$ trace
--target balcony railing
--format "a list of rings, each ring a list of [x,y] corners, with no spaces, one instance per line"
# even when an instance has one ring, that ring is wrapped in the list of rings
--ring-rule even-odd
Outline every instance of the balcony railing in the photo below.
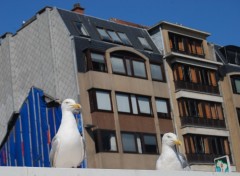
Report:
[[[223,128],[226,128],[226,125],[224,120],[213,119],[209,119],[202,117],[204,118],[196,117],[181,117],[181,124],[182,126],[191,125],[205,127]]]
[[[197,57],[205,59],[203,58],[205,58],[205,54],[204,53],[200,54],[190,52],[186,50],[184,50],[184,51],[172,48],[171,51],[174,52],[183,54]]]
[[[191,83],[182,81],[175,81],[175,86],[176,90],[181,89],[193,90],[194,91],[204,92],[216,94],[219,94],[219,90],[218,86],[200,85],[202,84]]]
[[[222,156],[225,154],[218,154],[220,155],[214,154],[186,154],[187,159],[189,164],[213,164],[214,162],[214,158],[217,158]],[[229,159],[232,164],[232,162],[231,155],[230,157],[229,155]]]

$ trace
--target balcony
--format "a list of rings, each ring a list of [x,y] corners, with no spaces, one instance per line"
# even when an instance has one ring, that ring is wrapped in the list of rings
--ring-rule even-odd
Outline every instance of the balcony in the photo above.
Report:
[[[175,88],[176,90],[183,89],[196,91],[200,92],[204,92],[214,94],[219,94],[219,90],[218,86],[214,86],[204,85],[192,83],[181,81],[175,81]]]
[[[218,154],[220,155],[216,154],[186,154],[187,159],[190,165],[191,164],[213,164],[214,162],[214,158],[217,158],[223,156],[223,154]],[[232,162],[231,156],[230,155],[229,158],[231,164]]]
[[[194,117],[181,117],[181,125],[184,126],[193,125],[193,126],[210,127],[219,128],[223,128],[225,129],[226,128],[225,121],[223,120],[213,119],[209,119],[202,117],[204,118]]]

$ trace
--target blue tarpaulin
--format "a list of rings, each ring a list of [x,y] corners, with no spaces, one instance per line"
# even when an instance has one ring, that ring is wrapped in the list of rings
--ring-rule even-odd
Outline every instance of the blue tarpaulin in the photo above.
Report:
[[[6,137],[6,140],[2,143],[0,151],[0,166],[18,166],[41,167],[50,167],[49,154],[51,147],[51,140],[55,135],[60,125],[61,119],[61,107],[56,105],[54,106],[48,107],[46,102],[44,98],[44,92],[41,90],[33,87],[30,91],[28,96],[24,102],[20,110],[15,122],[13,126]],[[83,135],[83,130],[81,114],[75,115],[78,125],[80,133]],[[86,168],[86,161],[84,160],[81,167]]]

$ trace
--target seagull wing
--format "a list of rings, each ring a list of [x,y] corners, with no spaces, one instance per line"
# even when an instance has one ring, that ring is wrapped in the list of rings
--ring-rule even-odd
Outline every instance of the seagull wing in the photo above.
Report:
[[[186,170],[191,170],[191,169],[188,163],[186,158],[182,153],[178,153],[178,158],[180,161],[183,169]]]
[[[52,141],[52,147],[50,153],[50,163],[52,167],[56,167],[55,166],[56,155],[57,155],[60,144],[60,139],[56,136],[55,136]]]

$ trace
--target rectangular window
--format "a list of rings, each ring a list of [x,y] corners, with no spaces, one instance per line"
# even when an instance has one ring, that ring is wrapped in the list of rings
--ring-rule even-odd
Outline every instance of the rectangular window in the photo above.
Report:
[[[94,133],[94,138],[96,150],[97,153],[102,152],[116,152],[118,151],[117,147],[116,136],[115,132],[110,130],[95,130]]]
[[[216,102],[211,102],[200,100],[184,98],[180,98],[182,99],[178,99],[179,109],[181,118],[182,117],[196,117],[208,119],[219,120],[224,120],[222,106],[220,103]],[[187,113],[188,112],[190,113]]]
[[[151,75],[153,80],[160,81],[164,81],[165,80],[163,74],[163,65],[161,64],[162,65],[154,64],[150,64],[151,70]]]
[[[111,60],[112,68],[113,73],[118,74],[130,76],[140,78],[147,78],[146,70],[145,66],[145,62],[141,60],[142,59],[136,60],[139,59],[134,57],[134,58],[126,56],[122,56],[116,55],[118,56],[113,55],[115,56],[111,56]]]
[[[137,152],[136,140],[134,134],[127,133],[123,133],[121,134],[122,138],[123,150],[125,152],[137,153],[138,151]]]
[[[107,72],[107,69],[104,56],[101,54],[92,52],[91,55],[92,65],[92,69],[95,71]]]
[[[132,62],[133,66],[134,76],[139,77],[141,77],[146,78],[146,74],[145,63],[143,62],[133,60]]]
[[[144,153],[153,154],[159,153],[158,152],[156,137],[155,135],[143,135],[143,147]]]
[[[189,37],[176,34],[172,33],[169,33],[169,45],[171,50],[175,52],[178,52],[190,55],[192,55],[200,57],[204,57],[204,52],[202,42],[204,41],[197,39],[191,38]]]
[[[199,67],[187,65],[188,64],[175,63],[173,66],[173,73],[176,89],[188,89],[196,91],[212,93],[217,94],[219,94],[218,83],[217,75],[215,70]]]
[[[144,115],[151,116],[152,114],[151,102],[150,97],[147,97],[138,95],[123,93],[116,93],[116,97],[118,112],[123,113],[127,113],[139,115]]]
[[[237,76],[232,76],[231,79],[233,93],[238,94],[240,94],[240,75],[239,77]]]
[[[171,119],[170,113],[169,110],[169,103],[167,99],[162,99],[156,98],[156,106],[159,119],[160,118],[164,118]]]
[[[111,100],[110,91],[102,90],[92,89],[90,90],[89,91],[89,99],[92,113],[94,111],[112,111],[112,107]]]
[[[126,68],[125,70],[124,60],[121,58],[115,57],[111,57],[112,69],[114,73],[126,74]]]
[[[235,109],[237,110],[237,116],[239,124],[240,126],[240,108]]]
[[[118,112],[122,112],[129,113],[131,112],[129,99],[129,95],[125,94],[118,94],[120,93],[116,94],[116,98],[117,104]]]
[[[158,149],[157,144],[156,135],[152,134],[134,133],[126,132],[121,132],[122,141],[123,149],[124,152],[128,153],[153,154],[158,154]]]
[[[151,46],[149,44],[146,39],[142,37],[138,37],[138,38],[144,49],[151,50],[152,50]]]
[[[117,32],[117,33],[121,39],[123,43],[124,44],[130,46],[132,45],[126,34],[121,32]]]
[[[105,61],[104,54],[100,52],[96,51],[93,51],[87,50],[86,53],[87,70],[89,71],[90,70],[103,72],[107,72],[107,66]]]
[[[139,109],[139,113],[144,114],[152,114],[151,110],[150,99],[151,98],[138,96],[137,98]]]
[[[84,25],[80,22],[75,22],[75,26],[77,30],[80,35],[89,36],[89,35]]]
[[[229,155],[230,155],[228,140],[226,137],[222,137],[214,136],[202,135],[188,134],[183,136],[184,138],[185,148],[187,148],[190,150],[186,150],[187,154],[191,153],[192,154],[211,154],[216,157],[218,156]],[[198,159],[203,158],[198,156]]]
[[[101,28],[97,28],[98,33],[99,33],[102,40],[111,41],[112,41],[110,37],[106,31],[105,29]]]

